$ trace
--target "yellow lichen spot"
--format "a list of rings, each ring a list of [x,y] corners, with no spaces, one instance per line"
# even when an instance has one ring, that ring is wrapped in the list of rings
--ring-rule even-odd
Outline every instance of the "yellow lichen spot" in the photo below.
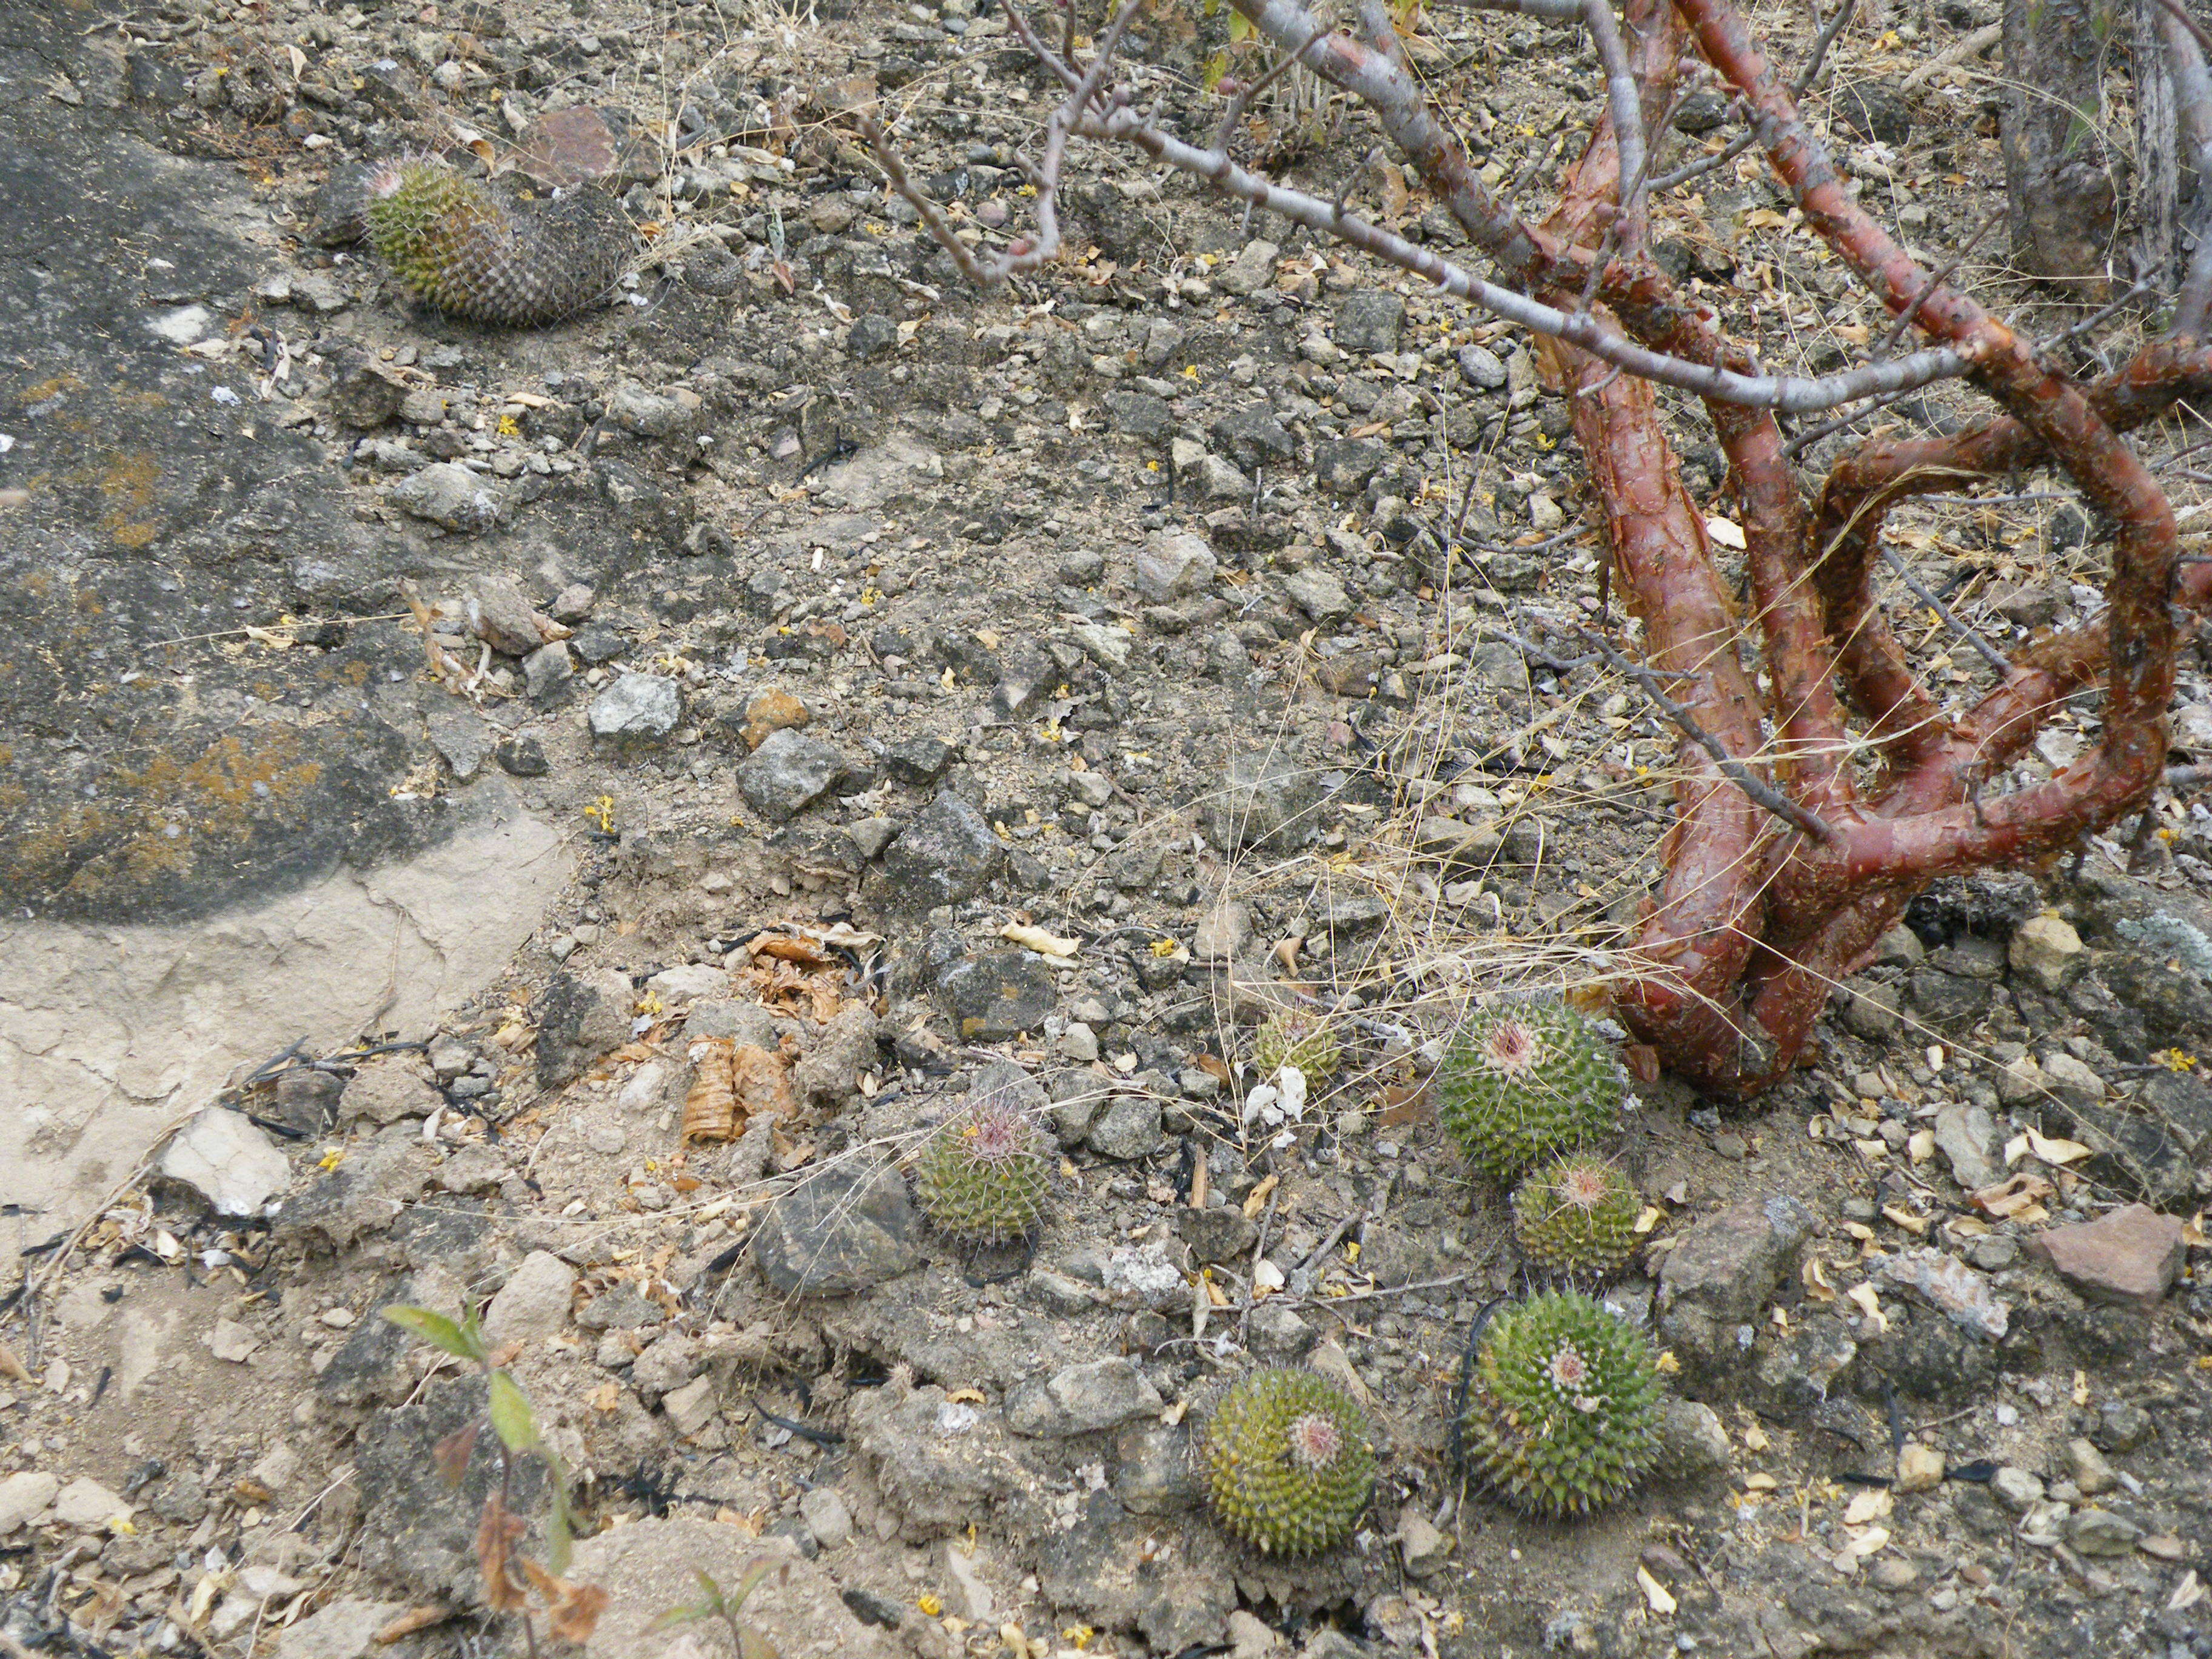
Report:
[[[522,435],[520,424],[512,414],[502,414],[499,418],[496,428],[498,436],[514,438]]]
[[[613,796],[604,794],[582,809],[582,815],[594,824],[600,833],[611,834],[616,805]]]
[[[916,1607],[924,1615],[933,1619],[941,1616],[944,1611],[944,1605],[939,1598],[931,1593],[925,1593],[917,1599]]]
[[[1173,939],[1164,938],[1152,942],[1151,951],[1155,957],[1164,959],[1173,956],[1179,946]]]
[[[2185,1050],[2177,1048],[2169,1048],[2152,1054],[2149,1057],[2152,1062],[2173,1072],[2185,1072],[2193,1069],[2197,1064],[2196,1057]]]

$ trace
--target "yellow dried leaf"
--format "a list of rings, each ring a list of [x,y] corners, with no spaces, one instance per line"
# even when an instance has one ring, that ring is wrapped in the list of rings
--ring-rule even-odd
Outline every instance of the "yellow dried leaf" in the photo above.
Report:
[[[1677,1609],[1677,1601],[1642,1564],[1636,1569],[1638,1583],[1652,1611],[1662,1616],[1672,1615]]]
[[[1747,1490],[1757,1492],[1771,1492],[1778,1489],[1779,1484],[1776,1476],[1760,1471],[1745,1477],[1744,1485]]]
[[[1633,1227],[1633,1232],[1641,1235],[1650,1233],[1663,1218],[1663,1212],[1656,1206],[1646,1205],[1641,1211]]]
[[[1876,1292],[1871,1285],[1862,1283],[1847,1292],[1848,1297],[1863,1310],[1874,1334],[1882,1334],[1888,1329],[1889,1322],[1881,1308]]]
[[[1734,521],[1720,515],[1705,519],[1705,526],[1709,538],[1717,544],[1735,550],[1745,550],[1747,544],[1744,531]]]
[[[1838,1291],[1826,1277],[1822,1262],[1817,1256],[1807,1255],[1801,1268],[1801,1277],[1808,1297],[1814,1301],[1825,1304],[1834,1301]]]
[[[1065,958],[1073,957],[1080,948],[1080,940],[1056,936],[1045,929],[1030,925],[1010,924],[1000,930],[1000,937],[1022,947],[1048,957]]]
[[[1930,1218],[1916,1215],[1901,1206],[1893,1204],[1883,1206],[1882,1214],[1895,1225],[1917,1237],[1924,1236],[1932,1224]]]
[[[1844,1522],[1846,1526],[1857,1527],[1891,1515],[1893,1506],[1892,1493],[1886,1488],[1873,1488],[1860,1491],[1854,1496],[1845,1510]]]

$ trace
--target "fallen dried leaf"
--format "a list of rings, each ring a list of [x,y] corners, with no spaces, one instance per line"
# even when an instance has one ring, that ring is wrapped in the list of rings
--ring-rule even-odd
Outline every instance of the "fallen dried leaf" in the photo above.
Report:
[[[398,1616],[376,1632],[371,1639],[377,1644],[388,1645],[421,1631],[445,1622],[453,1616],[452,1610],[441,1605],[432,1603],[413,1607]]]
[[[1677,1609],[1677,1601],[1642,1564],[1636,1569],[1638,1583],[1652,1611],[1662,1616],[1673,1615]]]
[[[1068,958],[1074,957],[1080,947],[1080,941],[1055,935],[1043,928],[1028,925],[1010,924],[1000,930],[1000,937],[1022,947],[1050,957]]]

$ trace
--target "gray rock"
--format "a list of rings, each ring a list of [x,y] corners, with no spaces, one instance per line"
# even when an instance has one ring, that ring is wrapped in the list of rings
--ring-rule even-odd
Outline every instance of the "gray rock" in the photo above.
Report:
[[[1231,761],[1220,786],[1208,799],[1205,809],[1208,839],[1224,853],[1249,847],[1277,853],[1291,852],[1320,832],[1316,805],[1322,794],[1319,781],[1312,772],[1274,750],[1260,750],[1239,755]]]
[[[1913,1006],[1922,1019],[1940,1032],[1956,1033],[1964,1031],[1987,1013],[1993,1000],[1994,986],[1979,979],[1947,972],[1929,965],[1912,969],[1908,981]]]
[[[22,1471],[0,1480],[0,1536],[8,1536],[27,1523],[40,1519],[60,1491],[61,1484],[58,1477],[47,1471]]]
[[[844,830],[860,857],[865,861],[871,861],[879,855],[896,836],[899,829],[898,821],[891,817],[878,817],[861,819],[847,824]]]
[[[1232,961],[1241,953],[1251,936],[1251,914],[1249,907],[1240,901],[1226,900],[1208,908],[1201,917],[1193,934],[1191,953],[1200,963],[1225,963]]]
[[[755,1237],[752,1253],[769,1288],[781,1294],[816,1296],[843,1295],[862,1291],[908,1271],[920,1262],[919,1224],[902,1176],[892,1167],[861,1168],[856,1161],[826,1168],[776,1201]]]
[[[1253,1312],[1247,1328],[1250,1343],[1255,1354],[1279,1360],[1289,1360],[1302,1355],[1316,1341],[1316,1334],[1310,1324],[1280,1301],[1268,1300]]]
[[[398,1056],[366,1063],[345,1085],[337,1103],[340,1121],[368,1121],[381,1127],[405,1119],[426,1117],[446,1103],[444,1097]]]
[[[1239,466],[1248,468],[1279,465],[1294,459],[1296,444],[1264,402],[1223,416],[1213,422],[1209,433],[1216,447],[1227,451]]]
[[[878,356],[892,349],[897,343],[898,325],[891,319],[879,313],[864,313],[855,318],[848,331],[847,348],[856,357],[865,359]]]
[[[1470,386],[1480,391],[1490,392],[1502,389],[1507,385],[1507,372],[1504,363],[1484,346],[1469,344],[1461,348],[1456,355],[1456,362],[1462,377]]]
[[[539,1086],[552,1089],[570,1081],[600,1056],[621,1046],[629,1036],[633,993],[628,977],[612,969],[599,969],[580,976],[556,973],[542,994],[536,1011],[540,1025],[536,1054]]]
[[[408,1610],[406,1603],[378,1601],[349,1596],[327,1604],[277,1634],[276,1659],[369,1659],[388,1650],[374,1644],[375,1633]]]
[[[503,510],[503,495],[495,483],[459,463],[448,462],[428,465],[402,479],[389,493],[392,502],[410,515],[456,532],[469,532],[490,528],[498,522]]]
[[[471,632],[502,654],[519,658],[527,655],[544,642],[537,611],[517,582],[507,578],[487,577],[477,580],[466,603],[465,616]]]
[[[1175,1212],[1175,1224],[1178,1235],[1190,1248],[1194,1259],[1202,1266],[1240,1259],[1249,1252],[1256,1240],[1257,1225],[1243,1215],[1240,1207],[1229,1204],[1201,1209],[1181,1208]]]
[[[1024,951],[1003,951],[965,957],[949,965],[938,977],[939,993],[965,1041],[999,1042],[1039,1028],[1058,1003],[1057,979],[1043,959]]]
[[[592,700],[589,710],[590,729],[596,737],[623,741],[653,742],[665,738],[676,729],[683,713],[682,695],[675,680],[665,677],[635,673],[621,675]]]
[[[2069,1518],[2067,1528],[2068,1540],[2081,1555],[2100,1558],[2118,1558],[2130,1555],[2142,1534],[2141,1528],[2120,1516],[2104,1510],[2092,1508],[2077,1510]]]
[[[1065,1071],[1054,1079],[1051,1087],[1052,1103],[1049,1112],[1060,1146],[1070,1150],[1083,1144],[1090,1128],[1109,1097],[1103,1078],[1085,1069]]]
[[[533,703],[544,704],[575,675],[574,657],[568,642],[556,641],[545,644],[523,659],[522,665],[526,695]],[[527,738],[516,741],[535,745],[535,740]],[[519,773],[515,775],[544,775],[540,773]]]
[[[511,775],[526,778],[543,777],[550,771],[550,764],[538,739],[533,737],[522,736],[510,738],[498,744],[495,751],[495,757],[501,769]],[[542,651],[526,661],[525,667],[527,674],[529,664]],[[562,649],[562,661],[567,663],[566,652]],[[550,652],[557,647],[549,647],[543,649]]]
[[[1017,1455],[1004,1418],[997,1410],[947,1401],[944,1389],[926,1385],[902,1395],[891,1387],[862,1391],[849,1407],[848,1436],[863,1469],[872,1476],[904,1541],[915,1544],[965,1531],[971,1524],[996,1525],[1014,1535],[1037,1519],[1031,1476]]]
[[[1746,1202],[1693,1224],[1664,1261],[1660,1277],[1658,1328],[1686,1370],[1705,1376],[1718,1374],[1738,1364],[1748,1344],[1739,1333],[1755,1330],[1760,1308],[1786,1273],[1794,1271],[1814,1218],[1796,1199],[1778,1194],[1766,1200]]]
[[[447,399],[436,387],[418,386],[409,390],[404,397],[398,411],[399,418],[410,425],[426,428],[438,426],[445,420],[447,408]]]
[[[623,430],[648,438],[663,438],[679,430],[685,418],[683,406],[676,398],[653,393],[630,381],[620,384],[607,402],[607,417]]]
[[[1725,1428],[1711,1407],[1670,1395],[1662,1397],[1659,1406],[1657,1466],[1676,1479],[1694,1479],[1724,1472],[1731,1466],[1734,1453]]]
[[[2023,977],[2047,994],[2057,993],[2079,971],[2084,962],[2083,941],[2071,924],[2057,915],[2046,914],[2031,917],[2015,931],[2008,948],[2007,959],[2014,973]]]
[[[879,1026],[872,1009],[863,1000],[848,1003],[826,1025],[819,1039],[793,1068],[792,1083],[803,1103],[833,1113],[859,1095],[860,1073],[875,1065]]]
[[[1284,583],[1285,595],[1314,622],[1326,626],[1352,615],[1353,606],[1342,582],[1334,575],[1316,567],[1310,567],[1290,576]]]
[[[1781,1409],[1792,1414],[1808,1411],[1825,1401],[1856,1358],[1859,1347],[1843,1322],[1832,1314],[1812,1314],[1796,1322],[1787,1334],[1769,1333],[1760,1340],[1752,1379],[1765,1398]]]
[[[953,765],[958,753],[953,745],[933,735],[924,734],[894,742],[884,753],[884,768],[893,781],[918,787],[936,782]]]
[[[1253,492],[1251,481],[1229,459],[1182,439],[1176,439],[1170,446],[1171,460],[1179,485],[1204,501],[1239,501],[1249,499]]]
[[[430,742],[459,781],[467,781],[477,776],[492,751],[492,728],[470,707],[461,703],[441,702],[434,706],[425,719]]]
[[[1026,641],[1016,641],[1000,653],[1000,674],[991,700],[991,711],[1001,722],[1022,719],[1035,712],[1060,678],[1060,671],[1052,658]]]
[[[963,902],[981,893],[1005,864],[1005,848],[979,811],[950,789],[940,792],[883,854],[882,866],[889,900],[901,908],[919,911]]]
[[[2002,1177],[1997,1131],[1991,1115],[1979,1105],[1952,1104],[1940,1109],[1932,1126],[1938,1148],[1944,1153],[1957,1184],[1971,1192],[1992,1185]]]
[[[2106,1091],[2104,1081],[2096,1071],[2070,1054],[2058,1049],[2044,1057],[2042,1066],[2045,1085],[2069,1107],[2094,1106],[2103,1099]]]
[[[157,1165],[161,1176],[191,1188],[221,1215],[255,1216],[289,1184],[291,1176],[289,1163],[263,1131],[240,1113],[212,1106],[199,1112],[170,1139]]]
[[[787,1536],[750,1537],[743,1530],[697,1516],[644,1518],[577,1541],[570,1577],[579,1582],[605,1588],[611,1597],[583,1653],[590,1659],[678,1659],[678,1656],[731,1651],[726,1636],[719,1645],[696,1626],[689,1632],[668,1630],[668,1613],[698,1601],[702,1576],[728,1590],[753,1578],[741,1615],[748,1651],[800,1659],[908,1659],[912,1650],[892,1632],[866,1624],[822,1567],[805,1559],[796,1540]]]
[[[377,363],[356,357],[338,368],[329,393],[332,412],[342,423],[359,430],[369,430],[383,425],[396,417],[407,389],[404,382]]]
[[[1838,1001],[1838,1016],[1846,1030],[1870,1042],[1885,1043],[1902,1028],[1901,999],[1894,987],[1861,982],[1846,985]]]
[[[2044,1501],[2045,1489],[2043,1481],[2033,1473],[2011,1466],[2002,1466],[1996,1470],[1990,1483],[1991,1492],[2005,1507],[2014,1514],[2024,1515]]]
[[[789,727],[774,731],[736,770],[736,781],[741,795],[754,811],[774,823],[786,823],[822,799],[848,774],[848,762],[836,748],[822,739]]]
[[[1904,1252],[1881,1265],[1878,1274],[1890,1284],[1910,1291],[1960,1328],[1990,1341],[2002,1340],[2009,1328],[2009,1312],[1985,1276],[1957,1258],[1929,1246]]]
[[[1110,1486],[1123,1507],[1136,1514],[1170,1514],[1194,1509],[1203,1498],[1203,1488],[1193,1462],[1187,1427],[1133,1422],[1116,1434]]]
[[[853,1523],[848,1507],[840,1494],[832,1488],[819,1486],[802,1493],[799,1501],[800,1515],[822,1550],[836,1550],[849,1540],[853,1532]]]
[[[1336,309],[1333,333],[1335,343],[1345,351],[1365,354],[1396,352],[1405,315],[1405,301],[1396,294],[1379,289],[1362,289],[1346,295]]]
[[[1174,434],[1178,426],[1171,405],[1164,399],[1151,394],[1119,389],[1107,393],[1105,404],[1119,430],[1144,442],[1162,442]]]
[[[1123,1162],[1149,1157],[1166,1144],[1160,1103],[1146,1096],[1115,1095],[1089,1126],[1087,1138],[1091,1149],[1101,1156]]]
[[[1035,1437],[1061,1437],[1115,1427],[1133,1418],[1160,1410],[1164,1401],[1149,1380],[1129,1359],[1117,1357],[1071,1365],[1046,1379],[1031,1379],[1018,1385],[1006,1397],[1006,1421],[1015,1433]]]
[[[1415,1508],[1408,1504],[1401,1515],[1397,1535],[1407,1572],[1418,1579],[1431,1576],[1444,1565],[1452,1551],[1452,1540]]]
[[[1272,284],[1274,264],[1282,251],[1278,245],[1261,239],[1247,242],[1227,264],[1217,269],[1212,275],[1213,284],[1224,292],[1245,299]]]
[[[1352,495],[1364,489],[1389,455],[1382,446],[1368,439],[1322,441],[1315,446],[1315,469],[1316,482],[1323,489],[1340,495]]]
[[[1153,604],[1162,605],[1210,589],[1218,571],[1218,562],[1205,539],[1189,532],[1153,532],[1135,558],[1134,583],[1141,597]]]
[[[2100,1406],[2098,1421],[2090,1436],[2095,1446],[2105,1451],[2124,1454],[2136,1449],[2150,1439],[2156,1430],[2151,1416],[2142,1406],[2130,1401],[2110,1400]]]
[[[574,1268],[548,1251],[534,1250],[526,1256],[492,1299],[483,1316],[486,1337],[498,1342],[532,1342],[558,1333],[567,1325],[578,1276]]]

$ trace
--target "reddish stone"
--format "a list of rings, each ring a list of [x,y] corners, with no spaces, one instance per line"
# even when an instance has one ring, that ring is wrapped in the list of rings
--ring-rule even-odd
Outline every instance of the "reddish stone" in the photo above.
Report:
[[[577,106],[545,112],[534,120],[521,139],[519,165],[532,177],[550,186],[567,187],[605,178],[616,170],[620,158],[620,142],[601,111],[588,106]]]
[[[2094,1221],[2051,1229],[2029,1239],[2030,1249],[2048,1261],[2075,1290],[2091,1301],[2133,1306],[2151,1312],[2176,1280],[2185,1254],[2182,1222],[2136,1203],[2104,1215]]]

